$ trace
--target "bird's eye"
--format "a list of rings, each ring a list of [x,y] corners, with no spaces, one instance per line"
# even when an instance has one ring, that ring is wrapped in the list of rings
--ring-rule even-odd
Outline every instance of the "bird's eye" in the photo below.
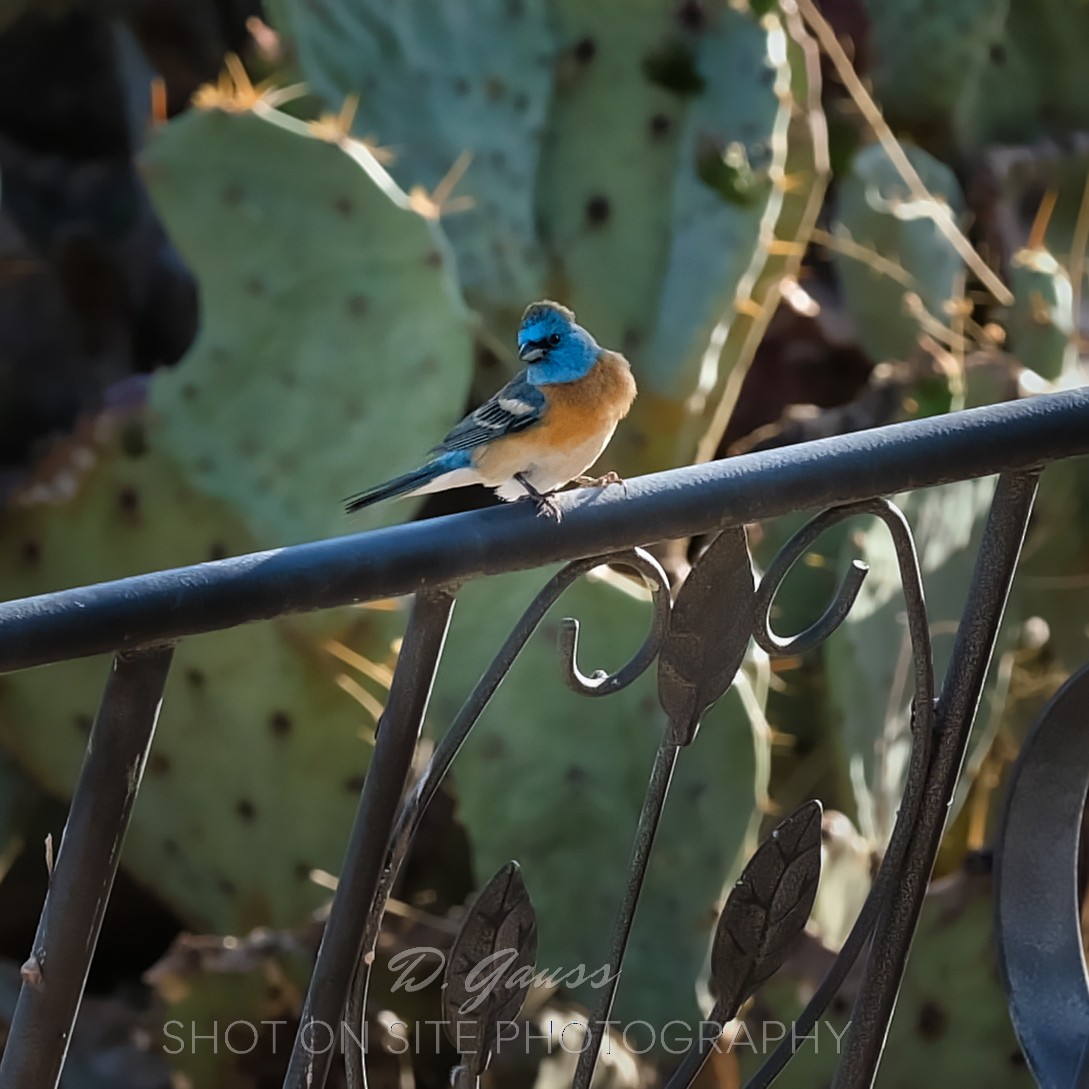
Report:
[[[561,341],[561,336],[557,333],[552,333],[548,338],[548,344],[554,347],[558,345]]]

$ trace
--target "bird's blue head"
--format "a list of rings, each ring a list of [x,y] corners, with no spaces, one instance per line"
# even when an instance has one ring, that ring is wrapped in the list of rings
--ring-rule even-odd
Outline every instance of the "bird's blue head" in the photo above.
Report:
[[[601,350],[591,335],[575,321],[575,315],[566,307],[551,301],[541,301],[530,305],[524,313],[518,333],[518,346],[520,359],[527,364],[527,378],[535,385],[568,382],[585,376],[593,366]]]

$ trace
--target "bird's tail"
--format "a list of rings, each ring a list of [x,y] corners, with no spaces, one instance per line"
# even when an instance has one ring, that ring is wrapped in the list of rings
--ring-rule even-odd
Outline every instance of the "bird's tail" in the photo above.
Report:
[[[349,498],[345,502],[346,512],[353,513],[385,499],[406,495],[427,484],[448,470],[438,460],[427,463],[423,466]]]

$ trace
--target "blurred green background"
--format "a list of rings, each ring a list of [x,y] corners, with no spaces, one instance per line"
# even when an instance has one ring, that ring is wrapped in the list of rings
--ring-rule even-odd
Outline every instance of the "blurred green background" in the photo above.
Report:
[[[523,306],[541,296],[567,303],[600,341],[630,357],[641,395],[599,466],[629,475],[1080,385],[1089,204],[1089,3],[1081,0],[389,0],[3,0],[0,20],[0,600],[491,503],[476,489],[342,515],[342,497],[403,470],[518,368],[512,341]],[[63,1085],[256,1089],[278,1084],[404,629],[400,600],[200,637],[180,647]],[[844,937],[892,828],[906,763],[910,693],[902,599],[887,531],[861,518],[824,535],[778,596],[774,624],[787,633],[819,614],[851,559],[865,557],[872,571],[846,624],[813,655],[771,662],[755,651],[680,763],[618,994],[619,1019],[699,1020],[708,947],[722,895],[775,817],[813,796],[825,802],[823,883],[804,943],[746,1011],[751,1024],[793,1016]],[[576,583],[529,645],[477,728],[423,829],[398,887],[378,962],[413,945],[448,947],[467,899],[508,858],[517,858],[539,915],[541,968],[602,965],[647,773],[664,720],[650,674],[613,699],[585,702],[561,686],[555,648],[559,614],[583,621],[583,669],[621,665],[650,621],[646,598],[619,574]],[[1032,717],[1087,652],[1089,509],[1085,473],[1073,463],[1047,472],[964,778],[894,1023],[879,1085],[1030,1086],[995,974],[988,855],[1005,777]],[[45,891],[44,837],[58,840],[108,663],[95,659],[0,678],[0,1026],[6,1025]],[[903,497],[922,560],[939,671],[951,645],[994,481],[977,481]],[[468,585],[459,596],[421,761],[548,572],[536,571]],[[407,995],[380,971],[368,1010],[373,1033],[439,1016],[438,988]],[[388,1040],[372,1054],[377,1085],[444,1085],[453,1050],[397,1056]],[[206,1041],[176,1050],[163,1025],[283,1019],[243,1055]],[[493,1085],[566,1085],[571,1057],[532,1052],[495,1062]],[[601,1084],[654,1086],[677,1059],[661,1048],[628,1056],[618,1042]],[[732,1088],[757,1060],[743,1049],[710,1064],[700,1085]],[[748,527],[758,569],[804,517]],[[561,1018],[595,995],[561,990],[535,998],[527,1019]],[[824,1084],[834,1050],[798,1057],[781,1084]],[[701,541],[659,550],[678,584]],[[850,1007],[850,980],[830,1016],[839,1029]]]

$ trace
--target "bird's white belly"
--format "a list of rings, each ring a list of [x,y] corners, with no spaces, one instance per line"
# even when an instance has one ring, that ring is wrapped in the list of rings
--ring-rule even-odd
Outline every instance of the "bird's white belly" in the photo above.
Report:
[[[611,428],[576,446],[557,451],[544,456],[537,456],[532,464],[521,471],[530,484],[540,492],[546,494],[558,489],[585,472],[595,463],[610,440],[615,429],[615,424]],[[496,494],[502,499],[510,501],[524,498],[527,492],[520,482],[512,478],[496,486]]]

